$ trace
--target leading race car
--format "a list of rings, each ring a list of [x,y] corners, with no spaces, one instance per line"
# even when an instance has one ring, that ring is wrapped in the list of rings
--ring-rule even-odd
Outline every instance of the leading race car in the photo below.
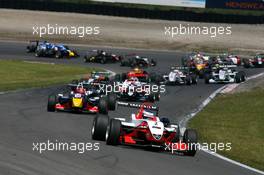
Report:
[[[247,68],[256,68],[254,67],[259,68],[264,67],[264,53],[259,53],[257,54],[253,58],[245,59],[243,61],[244,67]]]
[[[172,148],[176,151],[182,152],[187,155],[193,156],[196,154],[197,134],[195,130],[191,129],[186,129],[183,135],[183,139],[181,139],[180,135],[180,129],[178,124],[174,124],[170,122],[168,118],[158,118],[158,108],[148,103],[138,104],[133,104],[129,103],[119,102],[118,105],[121,106],[126,106],[132,108],[139,108],[138,112],[130,116],[128,120],[125,118],[114,118],[110,120],[107,115],[98,115],[94,120],[92,130],[92,139],[106,141],[106,144],[111,145],[126,145],[147,147],[165,151],[171,151]]]
[[[44,41],[46,42],[40,43],[38,43],[38,45],[35,51],[35,56],[38,57],[54,57],[58,59],[59,58],[70,58],[79,57],[78,53],[74,50],[71,50],[68,46],[61,44],[55,44],[51,43]]]
[[[48,99],[47,109],[49,112],[62,111],[84,112],[85,113],[100,113],[107,114],[109,109],[110,110],[115,110],[115,108],[116,98],[114,94],[110,94],[107,96],[102,96],[98,89],[94,88],[90,86],[89,88],[84,88],[83,84],[79,83],[78,85],[72,84],[69,85],[71,89],[72,90],[64,92],[56,95],[50,95]]]
[[[193,72],[187,67],[179,67],[175,66],[177,67],[171,67],[171,71],[167,74],[163,75],[163,82],[161,82],[162,84],[171,85],[188,85],[197,84],[198,80],[197,79],[197,75]]]
[[[186,57],[185,56],[182,60],[182,64],[184,67],[188,67],[200,77],[198,78],[204,78],[204,74],[205,74],[209,67],[209,64],[210,56],[206,55],[202,53],[199,53],[195,54],[191,54]]]
[[[84,62],[94,62],[103,64],[111,62],[112,63],[118,62],[122,60],[122,58],[124,57],[120,56],[110,53],[108,53],[102,50],[93,50],[91,51],[86,53],[86,55],[84,57]]]
[[[205,74],[205,82],[206,84],[213,83],[238,83],[242,82],[246,80],[245,73],[242,71],[237,71],[234,69],[238,66],[234,65],[217,65],[213,66],[210,72]]]
[[[124,66],[126,66],[134,68],[135,67],[141,67],[139,68],[148,67],[156,66],[158,62],[153,59],[151,59],[147,57],[141,57],[137,55],[132,55],[134,56],[129,56],[125,58],[122,61],[121,59],[121,64],[119,65]]]

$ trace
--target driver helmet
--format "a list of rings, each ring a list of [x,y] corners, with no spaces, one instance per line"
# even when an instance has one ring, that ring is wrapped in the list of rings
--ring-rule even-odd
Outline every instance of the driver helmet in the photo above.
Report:
[[[145,110],[144,110],[142,114],[142,118],[145,119],[152,119],[154,116],[153,112]]]

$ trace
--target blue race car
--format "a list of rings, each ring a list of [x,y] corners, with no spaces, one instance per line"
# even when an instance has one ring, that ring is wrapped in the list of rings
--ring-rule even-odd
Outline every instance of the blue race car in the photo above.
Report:
[[[58,59],[59,58],[68,58],[79,57],[78,53],[74,50],[69,49],[69,47],[65,45],[61,44],[55,44],[51,43],[44,41],[46,42],[40,43],[39,43],[35,51],[35,56],[38,57],[54,57]]]

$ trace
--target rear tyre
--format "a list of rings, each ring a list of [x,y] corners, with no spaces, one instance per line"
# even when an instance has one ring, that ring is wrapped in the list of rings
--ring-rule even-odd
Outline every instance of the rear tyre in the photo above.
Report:
[[[121,121],[119,120],[112,119],[111,118],[110,123],[107,128],[106,135],[105,133],[106,144],[109,145],[118,145],[120,143],[119,140],[121,128]]]
[[[246,77],[244,72],[240,72],[241,76],[241,82],[242,82],[246,81]]]
[[[108,106],[109,110],[113,110],[113,112],[116,108],[116,94],[112,93],[111,92],[108,96]]]
[[[51,95],[51,97],[50,95],[48,99],[47,110],[49,112],[55,112],[56,108],[55,107],[57,103],[57,99],[56,95]]]
[[[100,61],[101,64],[105,64],[106,62],[106,57],[102,57]]]
[[[239,73],[238,72],[235,76],[235,81],[236,83],[240,83],[241,81],[241,74]]]
[[[185,80],[187,85],[191,85],[192,84],[192,80],[190,76],[187,76]]]
[[[94,119],[92,129],[92,139],[95,140],[105,141],[105,136],[108,124],[109,124],[109,116],[107,115],[97,114],[97,115]]]
[[[197,84],[198,83],[197,76],[195,75],[191,75],[192,83],[193,84]]]
[[[99,101],[98,108],[98,112],[101,114],[108,114],[108,101],[106,97],[102,97]]]
[[[198,141],[198,136],[196,130],[192,129],[186,129],[185,133],[184,131],[183,142],[187,144],[188,144],[188,149],[186,153],[186,155],[190,156],[194,156],[195,155],[197,150],[196,146]]]
[[[148,101],[154,103],[155,101],[155,97],[153,93],[151,93],[150,95],[149,93],[148,100]]]
[[[125,81],[127,78],[127,74],[126,73],[122,73],[121,76],[121,81]]]
[[[204,78],[205,80],[205,84],[209,84],[210,78],[211,78],[210,74],[205,74]]]

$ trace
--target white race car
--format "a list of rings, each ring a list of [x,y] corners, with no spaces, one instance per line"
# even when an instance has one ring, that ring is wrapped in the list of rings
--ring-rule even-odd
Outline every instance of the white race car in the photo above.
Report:
[[[242,82],[246,80],[245,73],[242,71],[236,71],[234,68],[238,67],[235,65],[217,65],[213,67],[210,73],[205,74],[205,82],[206,84],[213,83],[238,83]]]

